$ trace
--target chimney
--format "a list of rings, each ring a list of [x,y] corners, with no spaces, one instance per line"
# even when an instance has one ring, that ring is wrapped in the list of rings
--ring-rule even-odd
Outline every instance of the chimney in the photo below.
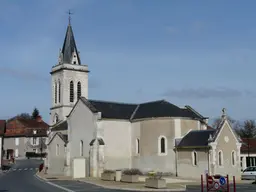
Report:
[[[38,122],[42,122],[42,117],[40,115],[36,117],[36,121]]]

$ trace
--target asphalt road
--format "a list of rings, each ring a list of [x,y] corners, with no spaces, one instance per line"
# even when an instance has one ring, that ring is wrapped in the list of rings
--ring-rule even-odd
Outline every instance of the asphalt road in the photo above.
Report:
[[[35,177],[34,176],[41,162],[40,160],[17,160],[15,165],[12,166],[7,173],[1,174],[0,179],[0,192],[63,192],[64,190],[55,187],[39,180]]]
[[[76,181],[63,181],[51,180],[50,183],[43,180],[37,178],[35,175],[39,166],[41,162],[40,160],[17,160],[16,164],[12,166],[10,170],[6,173],[0,175],[0,192],[66,192],[108,192],[123,192],[123,190],[104,189],[104,188],[92,185],[87,183]],[[237,188],[236,192],[256,192],[256,185],[248,184],[237,184]],[[200,186],[187,186],[187,192],[201,192]],[[234,192],[232,186],[230,192]],[[206,188],[204,191],[206,192]]]

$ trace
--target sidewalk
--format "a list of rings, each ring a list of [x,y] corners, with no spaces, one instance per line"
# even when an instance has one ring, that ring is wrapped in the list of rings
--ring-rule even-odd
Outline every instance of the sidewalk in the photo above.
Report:
[[[167,188],[165,189],[154,189],[146,188],[144,182],[134,183],[128,183],[112,181],[102,181],[101,179],[97,178],[87,178],[83,179],[75,180],[70,177],[64,176],[59,176],[49,175],[42,173],[37,173],[37,176],[44,180],[48,182],[54,183],[56,185],[67,188],[69,190],[78,190],[78,187],[85,190],[87,189],[90,191],[89,189],[95,189],[102,192],[111,190],[116,191],[124,191],[122,190],[129,191],[171,191],[175,192],[182,191],[186,191],[186,185],[182,184],[167,183]]]

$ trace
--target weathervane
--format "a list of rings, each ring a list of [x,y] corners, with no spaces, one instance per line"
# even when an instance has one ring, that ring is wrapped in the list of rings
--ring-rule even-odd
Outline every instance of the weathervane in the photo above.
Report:
[[[71,10],[68,11],[69,19],[69,25],[71,25],[71,16],[73,13],[72,14]]]

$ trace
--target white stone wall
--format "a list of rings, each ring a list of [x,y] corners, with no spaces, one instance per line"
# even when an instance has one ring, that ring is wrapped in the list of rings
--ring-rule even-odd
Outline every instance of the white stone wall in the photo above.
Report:
[[[83,156],[88,158],[89,156],[89,152],[90,148],[89,144],[94,137],[94,134],[96,129],[95,124],[96,126],[95,119],[95,115],[88,109],[86,105],[83,104],[81,100],[77,103],[77,104],[73,111],[68,119],[69,127],[68,134],[70,145],[70,155],[71,161],[76,157],[80,157],[80,142],[82,139],[83,143]]]
[[[59,120],[64,120],[68,114],[69,114],[72,109],[72,108],[77,101],[77,83],[80,82],[81,84],[81,96],[88,98],[88,71],[87,73],[88,68],[87,66],[64,64],[63,65],[59,65],[54,67],[52,70],[53,74],[52,75],[52,107],[55,108],[51,110],[51,120],[50,125],[54,124],[54,118],[57,113],[59,117]],[[57,82],[57,87],[60,80],[61,84],[61,99],[59,103],[59,88],[57,88],[57,103],[55,103],[55,82]],[[74,85],[74,102],[70,102],[70,81],[73,81]],[[56,72],[55,71],[61,68],[63,68],[64,69]],[[65,69],[70,69],[68,70],[63,70]],[[71,70],[74,69],[76,70]]]
[[[129,121],[117,120],[101,120],[98,124],[99,129],[103,129],[105,131],[102,131],[100,135],[103,139],[105,143],[105,152],[104,156],[105,160],[105,169],[110,169],[131,168],[131,124]]]

